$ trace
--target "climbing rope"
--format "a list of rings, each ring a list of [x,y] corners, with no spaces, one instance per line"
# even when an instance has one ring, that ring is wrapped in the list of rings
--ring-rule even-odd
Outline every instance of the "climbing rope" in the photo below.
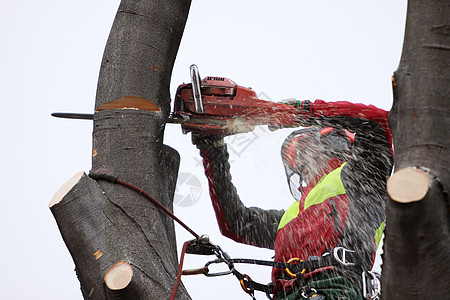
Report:
[[[138,193],[146,198],[152,202],[156,206],[169,216],[194,236],[198,239],[200,236],[188,226],[177,217],[163,205],[149,194],[142,189],[130,183],[125,181],[118,178],[113,175],[101,173],[95,173],[91,172],[89,175],[92,179],[97,180],[102,180],[111,182],[119,184],[128,188]]]

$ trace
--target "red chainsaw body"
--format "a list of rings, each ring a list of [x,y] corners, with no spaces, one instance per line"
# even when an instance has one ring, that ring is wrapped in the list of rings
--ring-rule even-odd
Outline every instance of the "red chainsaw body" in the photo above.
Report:
[[[249,131],[255,126],[260,125],[271,125],[296,126],[300,111],[292,106],[259,99],[254,91],[250,88],[240,86],[228,78],[208,76],[201,81],[201,98],[203,106],[203,112],[197,112],[192,89],[192,84],[183,84],[178,87],[175,98],[174,107],[173,118],[180,122],[184,133],[192,131],[207,134],[225,134]],[[248,126],[248,130],[244,129]]]

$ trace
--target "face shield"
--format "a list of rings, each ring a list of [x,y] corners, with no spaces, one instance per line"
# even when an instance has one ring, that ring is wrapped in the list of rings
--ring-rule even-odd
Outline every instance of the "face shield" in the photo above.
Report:
[[[306,187],[306,183],[303,180],[301,174],[296,173],[291,170],[287,170],[289,169],[285,167],[289,187],[291,193],[295,200],[299,201],[301,199],[302,193],[303,188]]]
[[[302,130],[294,132],[284,141],[281,153],[287,179],[291,194],[296,200],[300,200],[303,188],[306,187],[306,182],[303,180],[302,171],[305,166],[315,161],[324,151],[324,149],[320,142],[319,135],[317,130]]]
[[[348,160],[351,155],[351,146],[355,135],[345,130],[339,130],[329,127],[319,130],[318,128],[310,127],[292,132],[285,140],[282,147],[281,153],[287,179],[291,194],[296,200],[300,200],[302,195],[303,190],[307,185],[303,178],[302,173],[306,169],[310,172],[314,172],[314,166],[310,167],[323,153],[327,153],[330,158],[334,156],[343,162]],[[317,174],[322,170],[316,170]],[[308,164],[308,168],[304,167]]]

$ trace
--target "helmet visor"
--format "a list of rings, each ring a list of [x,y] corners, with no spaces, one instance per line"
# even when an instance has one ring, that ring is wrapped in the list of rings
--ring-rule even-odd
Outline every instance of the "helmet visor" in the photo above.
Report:
[[[304,186],[305,188],[305,183],[302,178],[300,174],[293,172],[291,169],[289,172],[287,167],[286,171],[289,188],[291,193],[295,200],[299,201],[301,199],[302,195],[302,190]]]

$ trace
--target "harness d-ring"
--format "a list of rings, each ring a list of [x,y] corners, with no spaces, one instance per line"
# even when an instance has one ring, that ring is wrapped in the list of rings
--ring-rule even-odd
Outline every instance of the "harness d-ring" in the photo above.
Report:
[[[243,274],[243,278],[240,280],[240,284],[242,288],[246,293],[251,294],[253,293],[254,289],[250,288],[249,288],[245,285],[245,281],[251,281],[252,279],[247,274]]]
[[[287,263],[289,263],[289,264],[293,262],[300,262],[304,261],[299,258],[292,258],[288,260]],[[294,278],[298,277],[297,276],[297,275],[291,272],[289,268],[286,268],[285,270],[288,275]],[[306,271],[306,269],[303,269],[300,273],[303,275]]]

